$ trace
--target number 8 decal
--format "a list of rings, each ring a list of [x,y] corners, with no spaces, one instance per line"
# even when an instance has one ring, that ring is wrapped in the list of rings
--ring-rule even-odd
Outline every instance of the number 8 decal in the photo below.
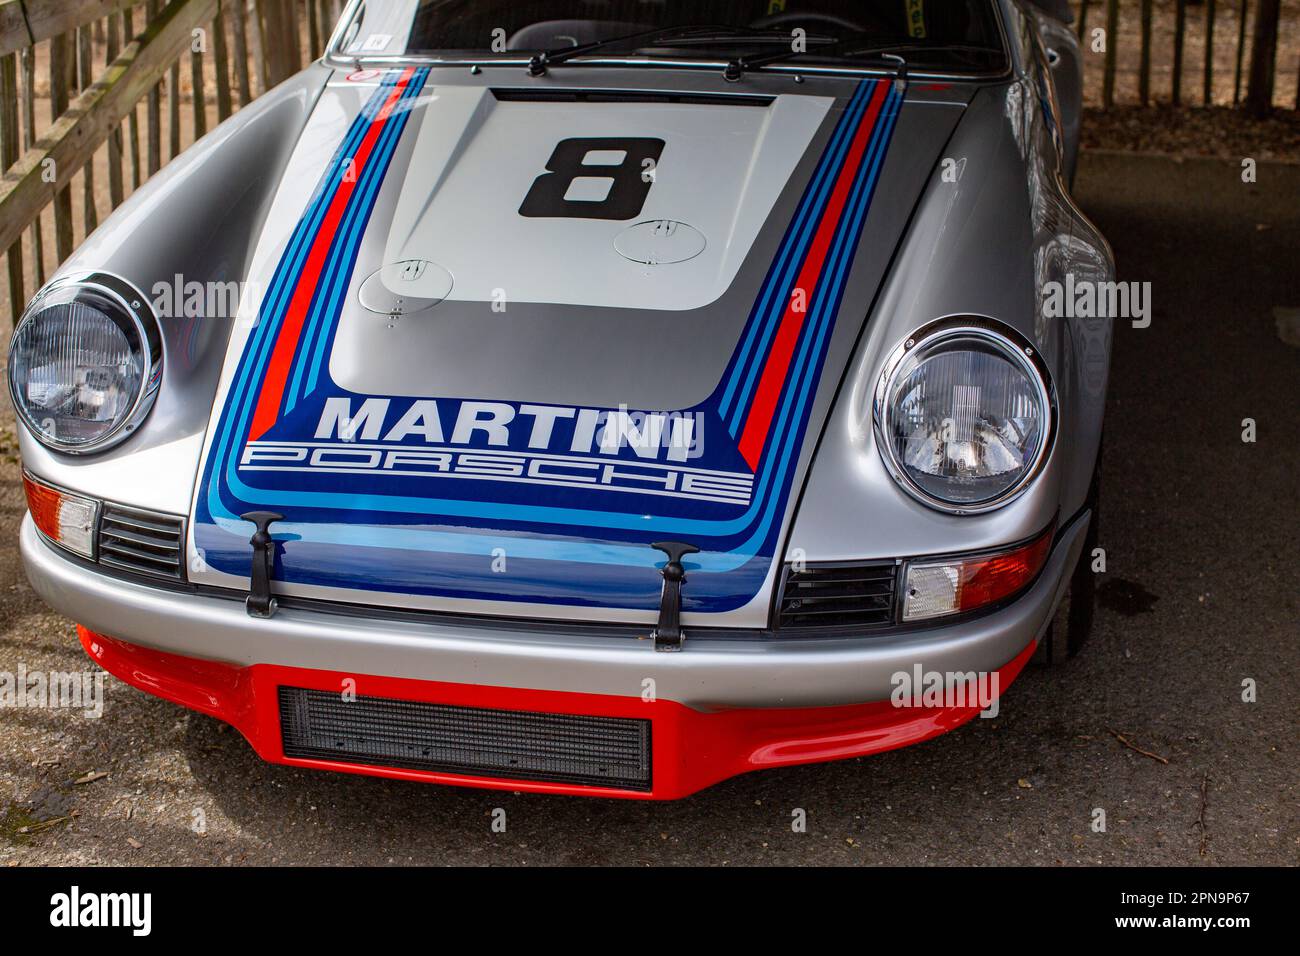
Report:
[[[557,145],[545,167],[547,171],[536,179],[519,209],[519,215],[532,218],[581,218],[615,220],[633,219],[640,214],[654,180],[646,171],[655,169],[665,146],[664,140],[654,138],[575,138],[563,140]]]

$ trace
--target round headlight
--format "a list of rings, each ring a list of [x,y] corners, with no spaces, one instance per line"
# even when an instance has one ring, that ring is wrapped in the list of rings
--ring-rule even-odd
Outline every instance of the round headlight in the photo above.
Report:
[[[42,443],[58,451],[80,453],[101,450],[128,437],[141,422],[151,406],[161,375],[161,342],[156,323],[137,292],[117,277],[97,275],[82,280],[59,282],[34,299],[14,333],[9,360],[9,382],[14,405],[26,425]]]
[[[1047,373],[1035,350],[1012,330],[980,320],[944,320],[920,330],[890,356],[877,386],[874,405],[876,439],[886,466],[905,491],[926,505],[953,513],[978,513],[1005,505],[1023,490],[1040,470],[1050,445],[1054,426],[1053,398]]]

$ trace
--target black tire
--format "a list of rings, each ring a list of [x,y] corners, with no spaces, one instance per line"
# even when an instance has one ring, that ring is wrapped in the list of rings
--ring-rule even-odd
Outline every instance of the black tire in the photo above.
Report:
[[[1092,504],[1092,514],[1083,549],[1071,579],[1065,610],[1066,654],[1068,659],[1077,656],[1091,635],[1095,616],[1097,583],[1096,574],[1092,569],[1093,555],[1099,541],[1099,499],[1094,498]]]
[[[1079,558],[1071,574],[1069,585],[1041,641],[1035,659],[1047,666],[1057,665],[1078,655],[1090,636],[1093,627],[1096,605],[1096,575],[1092,569],[1093,554],[1098,545],[1100,530],[1100,489],[1101,456],[1100,448],[1086,504],[1092,513]]]

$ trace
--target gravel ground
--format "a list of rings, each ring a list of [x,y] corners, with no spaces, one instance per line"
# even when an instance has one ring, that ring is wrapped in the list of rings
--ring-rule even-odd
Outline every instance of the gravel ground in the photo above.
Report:
[[[108,679],[101,719],[66,710],[0,709],[0,865],[313,863],[596,864],[1296,864],[1300,859],[1296,761],[1299,421],[1300,351],[1280,339],[1274,309],[1300,307],[1300,166],[1261,164],[1258,185],[1243,185],[1237,163],[1097,153],[1085,155],[1076,192],[1082,204],[1114,242],[1122,279],[1153,282],[1155,309],[1151,328],[1118,330],[1108,423],[1103,538],[1108,560],[1095,636],[1079,659],[1057,668],[1030,667],[1003,699],[1001,714],[914,748],[858,760],[747,775],[672,805],[502,794],[295,770],[262,764],[236,731]],[[71,623],[43,607],[26,584],[13,543],[23,506],[11,413],[0,411],[0,542],[0,632],[0,672],[80,670],[86,666]],[[1241,441],[1242,419],[1257,421],[1258,441]],[[795,809],[807,811],[807,833],[791,832]],[[1106,833],[1090,829],[1095,807],[1106,810]],[[1244,679],[1256,682],[1258,702],[1242,702]],[[495,808],[506,809],[506,832],[492,832]]]
[[[1164,153],[1171,155],[1215,157],[1239,162],[1247,157],[1262,161],[1300,162],[1300,111],[1275,111],[1269,118],[1255,119],[1241,111],[1224,107],[1179,109],[1167,106],[1142,107],[1116,106],[1108,110],[1092,108],[1084,109],[1082,142],[1085,148]]]

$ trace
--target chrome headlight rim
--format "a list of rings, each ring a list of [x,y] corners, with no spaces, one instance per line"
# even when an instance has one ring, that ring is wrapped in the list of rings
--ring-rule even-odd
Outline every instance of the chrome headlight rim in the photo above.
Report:
[[[8,380],[10,398],[17,417],[41,445],[58,453],[78,456],[96,454],[116,446],[134,434],[152,409],[161,383],[164,353],[160,325],[145,296],[131,282],[110,273],[93,272],[56,279],[43,288],[26,307],[10,338]],[[29,412],[20,395],[14,375],[13,351],[28,323],[35,322],[53,295],[70,291],[79,294],[82,290],[107,301],[114,309],[107,315],[131,332],[139,343],[144,369],[140,386],[128,412],[110,429],[96,439],[75,444],[59,442],[49,437]]]
[[[1054,446],[1058,420],[1055,388],[1048,368],[1034,345],[1017,330],[995,319],[974,315],[962,315],[938,319],[918,329],[897,346],[886,358],[876,384],[872,408],[874,437],[881,459],[896,484],[912,499],[934,510],[953,515],[984,514],[1004,507],[1025,493],[1044,468]],[[975,502],[955,502],[933,495],[914,480],[898,458],[889,435],[889,396],[906,359],[949,339],[976,338],[993,346],[1008,360],[1020,366],[1034,384],[1046,418],[1043,437],[1033,460],[1013,484],[995,496]]]

